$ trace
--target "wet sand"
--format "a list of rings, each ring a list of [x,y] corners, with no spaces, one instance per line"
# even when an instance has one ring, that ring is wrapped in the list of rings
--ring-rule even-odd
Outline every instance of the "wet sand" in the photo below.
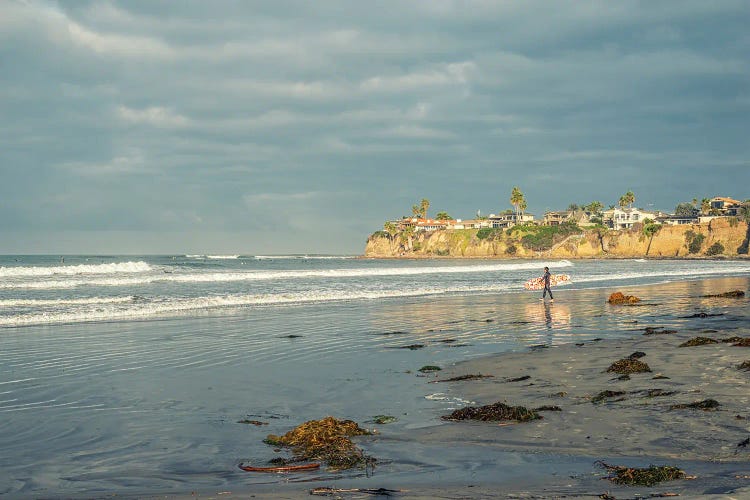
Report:
[[[317,478],[307,484],[305,478],[275,479],[246,491],[198,492],[184,498],[308,498],[314,487],[385,489],[398,490],[391,495],[401,498],[596,498],[606,493],[615,499],[677,494],[682,498],[750,498],[750,445],[742,444],[750,435],[750,371],[737,369],[742,362],[750,361],[750,348],[720,341],[733,337],[750,338],[750,302],[747,297],[740,299],[701,298],[701,294],[725,292],[729,284],[747,286],[747,279],[703,281],[689,289],[690,307],[665,311],[659,304],[681,285],[632,287],[624,291],[644,298],[640,306],[607,306],[606,312],[621,323],[632,313],[632,330],[615,338],[603,331],[602,340],[591,339],[472,359],[425,378],[425,384],[473,407],[499,402],[533,408],[548,405],[560,406],[561,411],[543,411],[541,420],[505,425],[489,422],[448,422],[438,419],[404,433],[391,433],[383,426],[381,434],[362,443],[367,452],[385,459],[382,467],[389,468],[389,457],[401,467],[407,463],[387,454],[396,445],[410,449],[412,459],[450,449],[457,463],[464,470],[454,475],[382,475]],[[619,486],[605,479],[606,472],[595,464],[598,459],[610,464],[643,467],[653,464],[678,466],[691,478],[648,486]],[[627,380],[606,370],[613,363],[636,352],[652,371],[633,374]],[[671,407],[711,399],[721,405],[711,411]],[[436,380],[476,373],[493,376],[479,380],[443,383]],[[697,335],[716,339],[719,343],[689,347],[679,346]],[[331,496],[339,498],[367,498],[373,496],[364,492],[339,491]],[[677,332],[644,335],[647,326],[656,331],[673,330]],[[595,399],[602,391],[617,393],[596,403]],[[564,293],[551,308],[564,309]]]

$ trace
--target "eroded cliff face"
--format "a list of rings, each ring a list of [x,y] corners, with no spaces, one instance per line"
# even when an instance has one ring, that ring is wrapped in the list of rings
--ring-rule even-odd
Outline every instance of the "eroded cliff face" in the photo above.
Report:
[[[468,257],[503,258],[530,258],[539,257],[562,258],[639,258],[646,257],[665,258],[706,256],[709,249],[718,241],[724,249],[719,255],[733,257],[747,253],[750,231],[746,222],[732,221],[728,219],[715,219],[707,225],[662,226],[652,238],[645,234],[640,226],[628,231],[605,231],[587,230],[557,242],[550,250],[536,251],[525,248],[518,239],[504,234],[499,237],[479,239],[476,230],[439,231],[428,233],[419,233],[411,237],[393,236],[373,236],[368,238],[364,256],[386,258],[401,257]],[[698,235],[704,236],[697,252],[690,253],[689,242]]]

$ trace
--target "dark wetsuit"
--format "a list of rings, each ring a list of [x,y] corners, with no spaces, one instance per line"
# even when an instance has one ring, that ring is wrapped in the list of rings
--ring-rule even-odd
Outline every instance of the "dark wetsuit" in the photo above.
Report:
[[[551,291],[550,284],[551,273],[547,270],[543,276],[544,281],[544,285],[543,298],[545,298],[547,293],[549,293],[550,298],[553,299],[553,295]]]

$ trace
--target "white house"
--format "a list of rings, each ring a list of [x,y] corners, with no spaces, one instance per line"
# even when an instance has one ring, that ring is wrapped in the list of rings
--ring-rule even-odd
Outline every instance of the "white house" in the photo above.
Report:
[[[637,208],[618,208],[603,211],[603,224],[614,230],[630,229],[634,224],[641,223],[646,219],[657,220],[657,213],[645,211]]]

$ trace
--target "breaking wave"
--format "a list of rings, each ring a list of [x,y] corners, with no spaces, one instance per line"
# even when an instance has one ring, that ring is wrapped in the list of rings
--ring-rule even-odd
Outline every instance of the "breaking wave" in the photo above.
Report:
[[[79,265],[61,266],[17,267],[0,267],[0,277],[18,277],[41,276],[70,275],[89,274],[115,274],[126,273],[130,274],[147,272],[152,270],[151,266],[144,262],[141,261],[137,262],[130,262],[90,265],[85,264]]]

